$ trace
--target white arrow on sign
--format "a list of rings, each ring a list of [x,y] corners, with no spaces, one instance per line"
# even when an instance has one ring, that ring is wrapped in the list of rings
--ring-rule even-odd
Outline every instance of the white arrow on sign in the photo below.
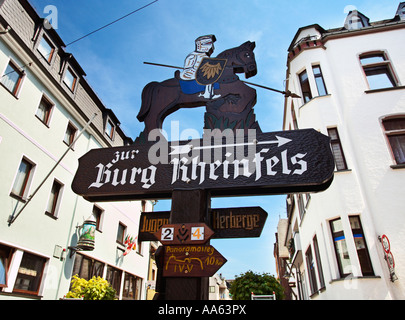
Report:
[[[207,146],[194,147],[193,145],[171,146],[172,150],[173,149],[170,155],[175,154],[187,154],[192,150],[196,150],[211,149],[229,147],[247,146],[250,145],[273,144],[277,144],[277,148],[288,143],[293,140],[287,138],[276,136],[277,140],[269,141],[257,141],[256,139],[251,142],[244,143],[230,144],[223,144],[219,145]]]

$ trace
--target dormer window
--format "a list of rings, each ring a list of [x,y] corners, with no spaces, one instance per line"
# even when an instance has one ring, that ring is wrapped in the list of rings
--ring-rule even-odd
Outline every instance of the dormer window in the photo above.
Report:
[[[350,30],[355,30],[370,26],[369,19],[361,13],[356,10],[352,10],[354,11],[350,11],[347,17],[344,25],[345,29]]]
[[[109,119],[107,119],[105,127],[105,134],[112,140],[113,140],[115,131],[115,126],[113,122]]]
[[[361,19],[357,16],[353,16],[352,19],[349,20],[350,29],[359,29],[364,27],[364,25]]]
[[[77,79],[77,77],[71,68],[68,67],[65,74],[63,81],[68,87],[73,93],[76,85]]]
[[[402,2],[401,4],[400,2],[396,15],[399,16],[400,20],[405,20],[405,2]]]
[[[38,49],[37,49],[40,53],[45,59],[48,63],[51,63],[55,50],[55,47],[50,41],[47,37],[43,36],[38,46]]]

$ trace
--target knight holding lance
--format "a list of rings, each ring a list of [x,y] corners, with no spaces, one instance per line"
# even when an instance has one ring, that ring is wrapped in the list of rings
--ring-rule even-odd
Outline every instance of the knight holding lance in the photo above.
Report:
[[[198,37],[195,41],[195,50],[187,56],[184,62],[184,69],[180,73],[180,84],[184,93],[191,94],[204,91],[204,93],[200,93],[198,97],[203,97],[207,99],[218,99],[221,95],[214,95],[214,89],[219,89],[219,83],[214,83],[206,84],[205,87],[196,80],[197,72],[203,60],[210,57],[214,50],[214,43],[216,39],[215,35],[206,35]],[[216,72],[219,70],[211,70],[219,67],[208,65],[205,66],[205,74],[212,72]]]

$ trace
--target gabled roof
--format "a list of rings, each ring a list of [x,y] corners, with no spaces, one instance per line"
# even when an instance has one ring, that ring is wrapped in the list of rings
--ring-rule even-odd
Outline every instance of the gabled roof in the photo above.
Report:
[[[316,36],[316,34],[311,35],[309,34],[306,36],[301,36],[302,33],[306,30],[311,31],[309,30],[314,31],[313,29],[315,29],[316,32],[318,32],[320,37],[322,36],[322,34],[326,32],[319,24],[314,24],[310,25],[299,28],[294,37],[288,49],[288,51],[291,51],[300,41],[304,40],[309,36]]]
[[[363,27],[371,26],[370,25],[370,19],[363,14],[357,10],[354,10],[349,12],[347,16],[344,24],[344,28],[348,30],[359,29]],[[359,26],[359,23],[361,23],[361,26]]]
[[[401,2],[398,7],[395,17],[398,20],[405,20],[405,2]]]
[[[405,20],[405,2],[401,2],[399,5],[395,15],[393,18],[379,21],[371,22],[369,18],[357,10],[353,10],[349,12],[347,16],[345,21],[344,26],[339,27],[335,28],[327,29],[322,28],[319,24],[314,24],[306,26],[299,28],[294,37],[288,49],[288,52],[292,52],[298,45],[305,41],[320,40],[325,37],[332,35],[330,34],[350,33],[357,30],[361,31],[363,29],[375,28],[381,26],[385,26],[389,24],[397,24],[401,20]],[[303,33],[308,29],[308,35]],[[358,23],[361,23],[361,26],[359,27]]]

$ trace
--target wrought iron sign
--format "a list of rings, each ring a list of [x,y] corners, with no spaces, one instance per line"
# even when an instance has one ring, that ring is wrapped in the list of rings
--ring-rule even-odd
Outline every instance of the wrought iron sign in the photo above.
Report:
[[[254,53],[255,43],[248,41],[237,47],[223,51],[215,58],[211,57],[216,39],[213,34],[196,38],[195,50],[185,57],[184,67],[177,68],[173,78],[160,82],[152,82],[146,85],[142,93],[142,103],[137,119],[145,124],[145,129],[132,145],[127,146],[92,150],[79,159],[79,166],[72,184],[73,191],[90,201],[112,201],[172,198],[172,212],[142,213],[138,236],[139,241],[160,240],[164,246],[157,250],[156,259],[159,267],[157,289],[165,299],[191,299],[187,292],[196,291],[196,298],[205,297],[197,291],[204,287],[201,281],[214,274],[227,260],[209,244],[209,238],[259,237],[268,215],[261,207],[210,209],[210,197],[283,194],[299,192],[318,192],[326,190],[332,182],[335,165],[330,146],[330,138],[312,129],[262,133],[253,109],[257,100],[256,90],[248,85],[252,85],[282,93],[293,98],[297,95],[240,80],[238,74],[244,74],[247,79],[257,74],[257,67]],[[166,117],[180,108],[191,108],[205,105],[204,133],[201,139],[182,141],[167,141],[161,133],[162,123]],[[201,277],[199,284],[194,280],[173,282],[172,278],[190,278]],[[165,67],[169,65],[153,64]]]
[[[221,139],[203,139],[170,143],[160,141],[158,142],[113,148],[92,150],[79,159],[79,166],[72,185],[74,191],[90,201],[102,201],[143,199],[148,198],[170,198],[173,189],[210,189],[212,196],[280,194],[298,192],[318,192],[326,189],[333,180],[334,160],[330,150],[329,138],[312,129],[305,129],[246,136],[238,136],[231,134]]]

